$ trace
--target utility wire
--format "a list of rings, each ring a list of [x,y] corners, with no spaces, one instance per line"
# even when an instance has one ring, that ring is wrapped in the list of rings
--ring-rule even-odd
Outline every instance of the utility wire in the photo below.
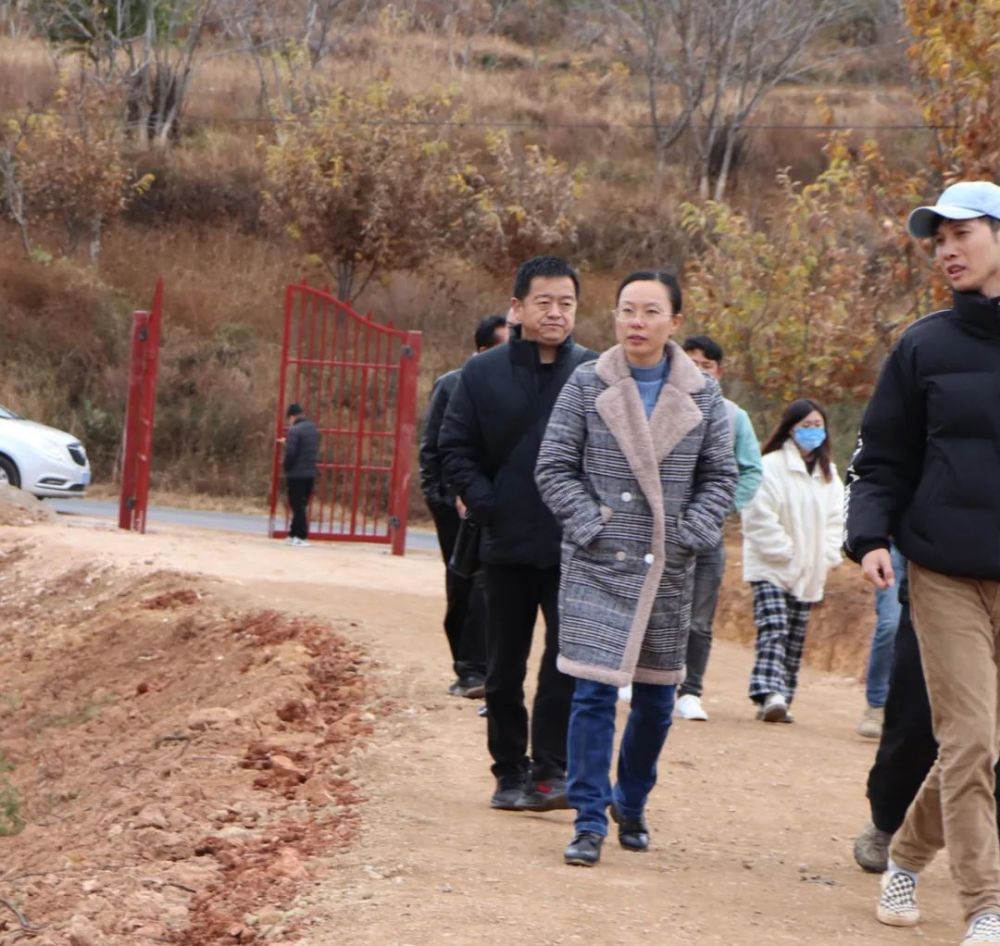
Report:
[[[652,131],[658,127],[667,128],[671,123],[664,123],[658,126],[650,122],[555,122],[522,120],[454,119],[361,119],[333,117],[318,119],[312,116],[243,116],[225,117],[189,113],[181,116],[184,121],[203,125],[237,125],[246,124],[281,125],[301,122],[335,126],[462,128],[553,130],[607,131],[611,130]],[[837,124],[815,123],[753,123],[741,126],[740,132],[767,131],[923,131],[954,130],[958,125],[915,123],[843,123]],[[702,123],[690,123],[685,127],[696,130],[702,130],[712,126]],[[0,116],[3,121],[20,117],[18,113],[8,111]],[[118,119],[119,115],[109,113],[105,117]],[[32,112],[53,114],[42,109]],[[55,114],[73,115],[72,111]]]

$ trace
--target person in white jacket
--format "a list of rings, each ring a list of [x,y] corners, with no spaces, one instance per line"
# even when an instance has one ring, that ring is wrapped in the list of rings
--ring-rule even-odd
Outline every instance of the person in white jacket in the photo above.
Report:
[[[754,499],[742,512],[744,578],[753,588],[754,620],[757,628],[756,657],[750,680],[749,696],[758,706],[757,718],[767,722],[792,722],[789,707],[795,694],[811,606],[822,600],[827,571],[840,562],[843,527],[843,486],[832,459],[825,413],[817,403],[801,398],[788,405],[778,425],[763,446],[763,481]]]

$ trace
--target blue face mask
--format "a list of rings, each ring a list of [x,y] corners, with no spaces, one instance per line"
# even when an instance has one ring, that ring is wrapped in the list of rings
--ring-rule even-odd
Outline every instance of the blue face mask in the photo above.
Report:
[[[820,447],[826,441],[826,432],[825,428],[810,427],[808,428],[798,428],[793,431],[793,437],[797,445],[803,450],[807,452],[811,452]]]

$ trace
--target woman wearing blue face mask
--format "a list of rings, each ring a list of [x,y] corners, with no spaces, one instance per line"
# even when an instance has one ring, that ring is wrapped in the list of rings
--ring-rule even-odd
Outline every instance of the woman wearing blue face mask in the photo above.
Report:
[[[795,693],[811,606],[822,599],[827,571],[840,562],[843,526],[843,485],[831,460],[826,418],[821,406],[805,398],[789,404],[776,428],[763,445],[763,481],[753,501],[742,511],[744,578],[753,588],[754,618],[757,630],[756,659],[750,681],[749,696],[758,706],[757,718],[767,722],[792,722],[789,708]]]

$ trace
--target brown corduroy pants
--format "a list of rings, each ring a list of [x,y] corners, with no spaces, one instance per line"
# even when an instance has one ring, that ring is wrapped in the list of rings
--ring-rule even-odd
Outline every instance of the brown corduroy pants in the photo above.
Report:
[[[919,872],[942,847],[948,849],[952,875],[957,885],[964,914],[970,919],[983,911],[1000,912],[1000,843],[997,831],[994,773],[1000,741],[1000,581],[965,579],[943,575],[909,563],[911,609],[930,699],[934,732],[939,745],[938,758],[919,791],[891,845],[890,856],[900,867]]]

